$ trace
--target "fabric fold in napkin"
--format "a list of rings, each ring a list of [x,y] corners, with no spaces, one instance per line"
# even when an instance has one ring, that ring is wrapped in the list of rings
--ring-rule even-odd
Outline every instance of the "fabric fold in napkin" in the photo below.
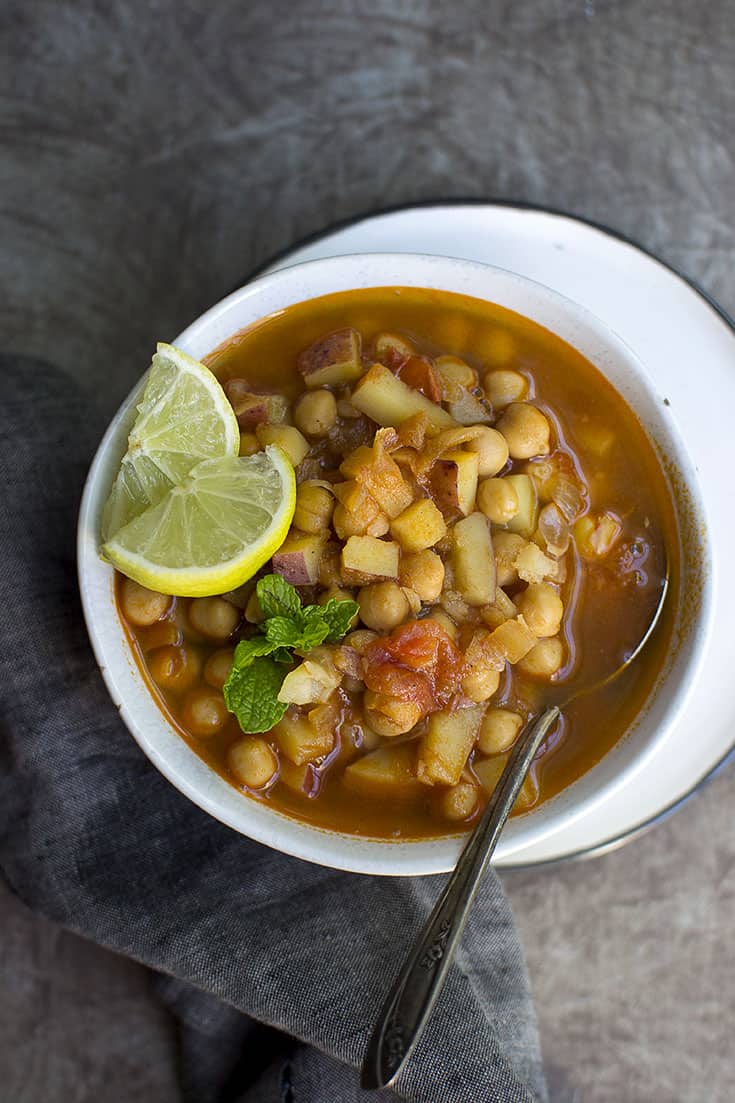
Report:
[[[83,479],[104,425],[87,397],[67,377],[41,362],[0,357],[3,400],[0,410],[0,609],[0,728],[0,865],[11,887],[30,905],[67,928],[159,971],[159,992],[179,1021],[182,1050],[182,1099],[203,1103],[231,1100],[265,1103],[341,1103],[370,1098],[456,1103],[535,1101],[546,1099],[534,1012],[522,953],[508,904],[494,872],[485,877],[454,966],[426,1033],[394,1092],[361,1093],[357,1071],[375,1018],[391,980],[441,888],[443,878],[398,879],[351,875],[301,862],[252,842],[210,818],[175,790],[150,764],[118,718],[93,658],[78,599],[74,546],[76,518]]]

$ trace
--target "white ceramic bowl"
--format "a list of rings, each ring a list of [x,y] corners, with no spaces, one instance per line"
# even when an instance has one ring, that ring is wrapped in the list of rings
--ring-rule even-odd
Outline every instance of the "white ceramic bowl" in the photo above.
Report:
[[[390,285],[425,287],[472,295],[517,311],[557,334],[585,355],[624,396],[678,475],[677,482],[686,487],[687,533],[700,535],[686,542],[684,567],[690,591],[697,594],[695,610],[682,620],[667,667],[631,731],[591,770],[562,793],[525,816],[514,818],[506,827],[495,855],[502,861],[599,807],[627,784],[664,741],[695,680],[711,626],[712,598],[706,530],[694,468],[669,409],[634,353],[597,317],[545,286],[503,270],[463,260],[407,254],[366,254],[331,258],[298,265],[258,279],[214,305],[173,342],[200,359],[241,328],[290,305],[333,292]],[[111,422],[92,463],[82,500],[78,532],[79,579],[84,612],[97,660],[111,695],[131,733],[157,768],[196,804],[241,833],[284,852],[325,865],[357,872],[396,875],[440,873],[453,867],[463,841],[458,836],[422,841],[394,841],[363,838],[326,830],[297,821],[241,793],[208,768],[169,725],[151,695],[131,653],[113,601],[113,569],[98,556],[99,516],[125,445],[143,383],[142,379]]]

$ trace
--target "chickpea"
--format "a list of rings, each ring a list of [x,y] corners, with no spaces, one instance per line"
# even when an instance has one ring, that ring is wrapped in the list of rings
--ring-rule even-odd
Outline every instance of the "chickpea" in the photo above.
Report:
[[[411,554],[402,556],[399,569],[399,580],[402,586],[411,588],[418,596],[422,602],[429,604],[436,602],[441,594],[445,576],[445,568],[440,556],[431,550],[427,549]]]
[[[294,409],[294,421],[297,427],[302,433],[312,436],[325,436],[335,424],[337,419],[337,405],[334,395],[329,391],[322,388],[303,394],[298,400]]]
[[[361,588],[357,596],[357,601],[360,607],[360,618],[367,627],[379,631],[389,631],[404,621],[409,612],[409,602],[399,585],[394,580],[369,584]]]
[[[465,448],[469,451],[479,453],[479,464],[478,475],[483,478],[496,475],[507,463],[509,456],[508,445],[503,435],[497,430],[483,425],[481,435],[465,444]]]
[[[522,674],[541,679],[550,679],[564,664],[564,646],[558,635],[540,640],[517,665]]]
[[[460,822],[468,819],[476,812],[479,802],[479,796],[477,787],[468,781],[461,781],[456,785],[448,788],[439,794],[436,804],[438,813],[445,819],[454,822]]]
[[[538,637],[548,637],[555,636],[559,631],[564,610],[563,604],[557,592],[549,583],[532,583],[514,600],[519,611],[524,617],[532,633]]]
[[[493,524],[504,525],[518,513],[519,507],[518,495],[513,484],[504,478],[489,478],[480,483],[477,493],[477,506]]]
[[[503,435],[507,442],[511,459],[529,459],[535,456],[548,454],[551,450],[550,441],[550,424],[545,415],[536,407],[527,403],[514,403],[510,404],[497,424],[497,428]]]
[[[149,673],[154,681],[160,688],[175,691],[182,691],[188,689],[198,678],[201,665],[197,654],[191,649],[185,646],[166,645],[156,649],[147,656],[147,665]]]
[[[234,657],[234,650],[230,648],[224,648],[216,651],[208,658],[203,671],[204,680],[213,688],[221,690],[231,671]]]
[[[261,451],[261,446],[256,436],[253,432],[245,431],[240,431],[240,439],[239,456],[249,456]]]
[[[298,486],[296,506],[293,521],[294,526],[305,533],[316,534],[326,530],[330,524],[335,505],[333,495],[324,487],[307,482]]]
[[[487,373],[484,379],[484,386],[485,392],[492,405],[496,408],[503,408],[512,403],[522,401],[528,393],[528,383],[526,379],[521,373],[511,370],[495,370]]]
[[[230,716],[221,693],[209,688],[199,687],[191,691],[185,699],[181,713],[181,721],[186,730],[198,738],[208,738],[218,733],[225,725]]]
[[[379,735],[390,738],[407,733],[417,724],[422,717],[421,706],[415,702],[403,700],[370,690],[366,690],[363,699],[366,720],[371,729]]]
[[[459,631],[458,627],[448,614],[441,608],[438,607],[431,610],[426,619],[432,620],[444,629],[444,630],[453,642],[457,641],[459,635]]]
[[[500,679],[500,673],[485,663],[474,662],[462,680],[462,689],[464,694],[476,703],[482,703],[494,695],[498,688]]]
[[[493,534],[493,546],[496,562],[496,585],[503,588],[515,584],[518,580],[518,574],[514,564],[519,552],[525,547],[526,541],[518,534],[501,531]]]
[[[502,753],[510,749],[515,742],[523,726],[524,721],[522,716],[515,712],[502,708],[491,708],[486,713],[481,724],[478,739],[478,748],[483,755],[494,755]]]
[[[231,636],[240,620],[240,611],[233,605],[221,597],[214,597],[194,598],[189,607],[188,615],[190,623],[195,630],[209,639],[216,640],[225,640]]]
[[[131,579],[126,578],[123,583],[120,596],[120,603],[123,614],[128,622],[137,627],[146,627],[163,618],[169,610],[172,602],[171,597],[146,588]]]
[[[230,748],[228,754],[228,765],[235,778],[242,786],[252,789],[262,789],[273,780],[278,770],[278,758],[269,744],[261,737],[246,735],[235,742]]]

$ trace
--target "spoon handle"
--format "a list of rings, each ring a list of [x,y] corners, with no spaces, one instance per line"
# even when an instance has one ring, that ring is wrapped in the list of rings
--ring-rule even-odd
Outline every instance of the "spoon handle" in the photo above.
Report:
[[[434,907],[422,932],[400,971],[380,1014],[368,1045],[362,1069],[362,1087],[372,1090],[387,1087],[394,1081],[419,1039],[441,989],[482,875],[485,870],[535,754],[548,731],[561,714],[556,706],[548,709],[522,733],[481,818],[471,835],[456,865]]]

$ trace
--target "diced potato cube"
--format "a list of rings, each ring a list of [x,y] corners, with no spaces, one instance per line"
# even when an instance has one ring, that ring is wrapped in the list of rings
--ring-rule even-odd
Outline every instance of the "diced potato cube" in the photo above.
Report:
[[[334,731],[329,732],[325,729],[317,730],[306,717],[292,717],[287,715],[273,728],[271,734],[276,741],[280,750],[294,765],[299,766],[310,762],[314,762],[330,753],[334,749],[335,737]]]
[[[518,573],[519,578],[529,583],[537,583],[542,581],[546,578],[554,578],[557,573],[557,565],[555,561],[545,555],[535,543],[529,542],[517,555],[514,565]]]
[[[518,500],[518,510],[514,517],[505,526],[508,531],[521,535],[527,538],[535,531],[538,519],[538,499],[535,485],[531,478],[525,474],[505,476],[506,481],[511,484],[516,493]]]
[[[416,776],[414,743],[406,743],[395,746],[378,748],[366,754],[345,768],[343,777],[346,786],[356,792],[366,796],[390,799],[412,799],[418,797],[425,791]]]
[[[258,440],[262,447],[272,444],[281,448],[288,458],[293,466],[297,467],[309,452],[309,445],[305,437],[294,426],[261,424],[256,426],[255,432]]]
[[[426,731],[420,740],[417,764],[417,774],[420,781],[427,785],[456,785],[459,781],[469,755],[476,741],[484,709],[479,706],[450,712],[444,711],[435,713],[430,717]]]
[[[443,408],[432,402],[419,392],[407,386],[382,364],[374,364],[358,383],[353,392],[352,399],[353,405],[363,413],[381,426],[397,427],[410,417],[423,411],[432,425],[438,428],[453,426],[455,422]]]
[[[342,548],[341,561],[343,570],[351,572],[369,581],[377,579],[397,579],[399,568],[400,550],[397,543],[383,540],[370,536],[351,536]]]
[[[351,382],[358,378],[362,373],[360,334],[351,327],[334,332],[320,339],[300,354],[297,361],[298,370],[303,376],[307,387],[312,388]]]
[[[465,517],[474,510],[478,482],[479,464],[479,455],[475,452],[458,450],[448,452],[435,462],[431,470],[430,481],[432,494],[439,508],[445,513],[451,516],[458,512]]]
[[[417,500],[392,521],[390,529],[392,536],[398,541],[405,552],[416,552],[430,548],[445,536],[447,531],[443,515],[430,498]]]
[[[476,512],[457,522],[452,529],[453,546],[452,559],[456,586],[465,601],[472,606],[483,606],[491,603],[495,600],[496,586],[496,575],[495,560],[489,524],[482,513]]]
[[[310,763],[304,763],[298,766],[284,757],[281,759],[279,775],[279,780],[289,789],[298,794],[308,796],[314,784],[315,777]]]
[[[275,394],[259,394],[252,391],[248,382],[242,379],[231,379],[225,383],[224,388],[239,424],[242,429],[253,429],[259,424],[266,422],[273,424],[285,422],[288,412],[288,402],[284,396]]]
[[[278,693],[278,700],[287,704],[304,705],[326,702],[341,682],[342,675],[332,663],[321,662],[308,658],[287,674]]]
[[[295,586],[314,585],[318,582],[320,561],[326,542],[327,534],[304,534],[292,529],[284,542],[272,558],[272,568],[274,573],[279,574]]]

